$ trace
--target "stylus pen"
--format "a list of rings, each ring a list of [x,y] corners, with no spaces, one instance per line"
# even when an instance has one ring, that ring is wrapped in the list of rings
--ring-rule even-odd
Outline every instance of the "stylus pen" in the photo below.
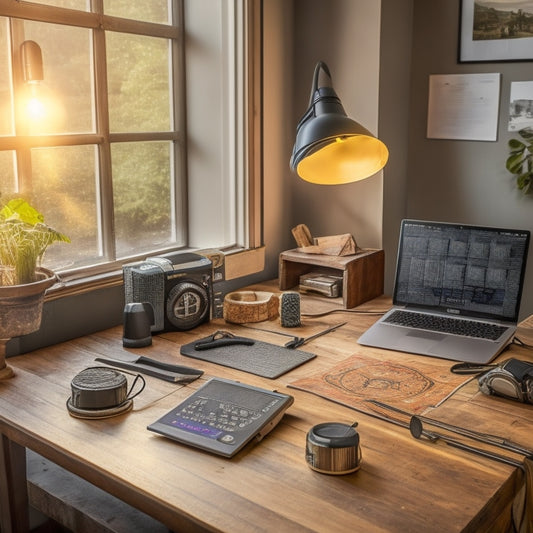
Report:
[[[286,343],[284,346],[292,349],[297,348],[308,342],[312,340],[335,330],[346,324],[348,322],[345,322],[332,326],[324,330],[312,335],[308,337],[295,337],[295,339]]]

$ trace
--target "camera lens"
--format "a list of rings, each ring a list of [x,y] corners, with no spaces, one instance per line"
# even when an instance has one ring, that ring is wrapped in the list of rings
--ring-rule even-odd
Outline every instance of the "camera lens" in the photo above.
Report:
[[[207,291],[202,285],[190,282],[184,282],[174,286],[169,292],[166,304],[166,312],[168,321],[178,329],[183,330],[191,329],[204,321],[209,311],[209,299]]]

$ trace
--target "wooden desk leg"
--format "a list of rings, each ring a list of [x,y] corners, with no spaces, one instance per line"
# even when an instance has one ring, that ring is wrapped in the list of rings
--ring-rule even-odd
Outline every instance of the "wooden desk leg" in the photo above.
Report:
[[[0,529],[1,533],[25,533],[29,531],[28,501],[26,470],[26,451],[24,447],[10,440],[4,435],[0,435]]]

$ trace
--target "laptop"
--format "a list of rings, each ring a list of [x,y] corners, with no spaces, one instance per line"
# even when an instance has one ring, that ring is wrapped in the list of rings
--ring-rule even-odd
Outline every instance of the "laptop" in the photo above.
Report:
[[[412,220],[403,220],[401,224],[393,299],[393,307],[358,339],[358,344],[458,361],[486,364],[498,355],[512,340],[516,329],[523,286],[530,235],[530,231],[505,229],[458,224]]]

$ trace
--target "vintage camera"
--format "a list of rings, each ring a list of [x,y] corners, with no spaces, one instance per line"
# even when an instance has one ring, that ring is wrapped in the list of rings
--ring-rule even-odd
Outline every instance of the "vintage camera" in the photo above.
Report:
[[[508,359],[482,375],[478,377],[479,390],[485,394],[501,396],[509,399],[525,403],[533,403],[533,364],[528,362],[515,359]]]
[[[212,262],[206,257],[193,253],[170,253],[157,256],[148,257],[145,261],[124,265],[123,270],[126,304],[136,302],[147,302],[152,306],[154,314],[153,324],[151,328],[151,332],[182,330],[189,330],[210,319],[212,300]]]

